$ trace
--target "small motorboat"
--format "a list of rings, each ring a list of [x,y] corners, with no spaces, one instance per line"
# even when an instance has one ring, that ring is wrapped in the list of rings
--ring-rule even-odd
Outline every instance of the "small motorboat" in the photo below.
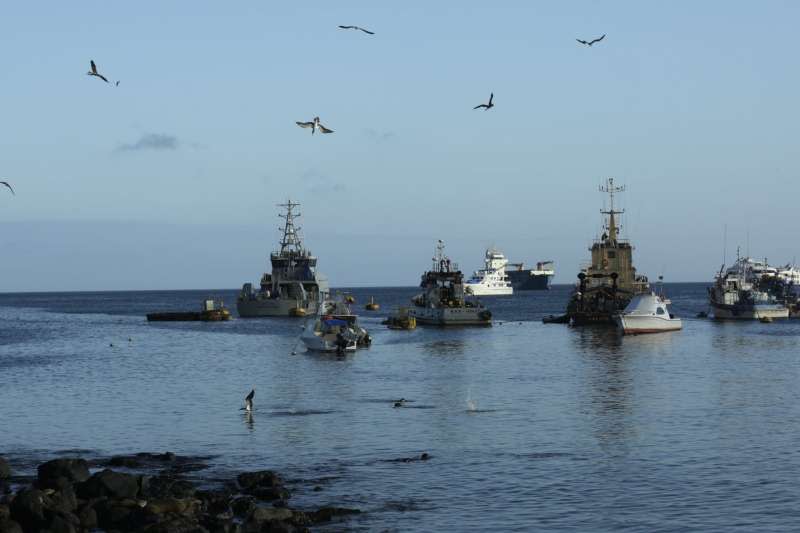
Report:
[[[407,307],[400,307],[396,312],[385,319],[382,324],[387,326],[389,329],[400,330],[412,330],[416,328],[416,321],[415,317],[409,315]]]
[[[353,313],[345,300],[341,299],[328,299],[321,304],[313,326],[305,329],[300,338],[309,351],[345,353],[371,344],[371,338],[365,329],[358,324],[358,317]]]
[[[667,307],[671,302],[660,294],[651,293],[635,295],[623,312],[614,316],[615,321],[624,334],[629,335],[666,332],[683,329],[681,319],[670,313]]]

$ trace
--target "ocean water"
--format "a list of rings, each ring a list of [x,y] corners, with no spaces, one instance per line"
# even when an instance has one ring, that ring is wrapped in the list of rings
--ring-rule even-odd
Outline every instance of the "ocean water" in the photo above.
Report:
[[[383,307],[378,313],[359,311],[375,342],[370,348],[342,358],[305,353],[299,338],[301,319],[240,319],[225,323],[146,323],[145,312],[196,308],[207,294],[221,295],[233,307],[236,291],[208,291],[0,294],[0,452],[22,471],[54,455],[80,453],[87,457],[155,450],[210,457],[206,478],[229,477],[243,470],[275,468],[291,480],[293,506],[342,505],[362,509],[363,515],[328,528],[368,531],[796,531],[800,524],[800,321],[730,324],[692,318],[705,307],[705,284],[666,284],[675,311],[685,319],[682,332],[624,338],[609,330],[541,324],[541,317],[564,310],[569,287],[486,300],[497,322],[492,328],[389,331],[378,323],[394,306],[407,303],[415,288],[354,289],[358,310],[372,295]],[[239,409],[250,387],[255,387],[255,414],[249,420]],[[424,452],[432,457],[427,461],[396,461]],[[392,408],[393,399],[409,399],[404,408]]]

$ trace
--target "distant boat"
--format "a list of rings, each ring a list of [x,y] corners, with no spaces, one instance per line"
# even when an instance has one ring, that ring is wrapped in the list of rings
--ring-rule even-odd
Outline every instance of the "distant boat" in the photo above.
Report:
[[[757,320],[765,316],[773,319],[789,317],[789,308],[786,304],[786,298],[790,285],[785,283],[776,276],[776,270],[763,263],[753,261],[748,258],[741,258],[737,256],[737,260],[734,265],[726,270],[724,264],[716,276],[713,286],[708,289],[709,301],[715,320]]]
[[[464,282],[464,288],[466,293],[478,296],[509,296],[513,294],[513,287],[506,274],[505,268],[508,263],[508,261],[502,253],[493,249],[487,249],[485,253],[484,268],[474,272],[473,276]]]
[[[682,322],[680,318],[674,316],[667,307],[670,301],[657,294],[651,292],[647,294],[639,294],[634,296],[626,308],[619,314],[614,316],[619,328],[624,334],[629,335],[674,331],[682,329]]]
[[[160,312],[150,313],[146,315],[148,321],[225,321],[230,320],[231,315],[227,308],[224,307],[222,300],[206,299],[203,303],[203,308],[199,311],[195,312],[191,311],[181,312]]]

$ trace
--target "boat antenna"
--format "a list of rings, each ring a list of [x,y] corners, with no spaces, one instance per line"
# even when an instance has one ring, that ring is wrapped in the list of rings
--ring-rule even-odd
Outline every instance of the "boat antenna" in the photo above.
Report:
[[[607,185],[601,185],[599,188],[600,192],[609,193],[610,209],[607,211],[600,210],[602,214],[608,215],[608,219],[607,228],[608,232],[607,237],[607,241],[611,243],[616,243],[619,227],[616,223],[615,215],[624,213],[624,209],[620,211],[615,211],[614,206],[614,197],[615,193],[620,193],[626,190],[626,186],[614,186],[614,178],[607,178]]]
[[[726,264],[727,258],[726,259],[727,249],[727,224],[724,225],[723,246],[723,265]]]
[[[284,204],[278,204],[278,207],[282,207],[286,209],[286,213],[277,215],[285,220],[284,226],[278,229],[284,233],[280,242],[281,246],[280,252],[282,255],[285,251],[303,253],[302,240],[299,233],[302,228],[294,226],[294,219],[300,217],[301,213],[294,213],[293,209],[299,206],[299,203],[293,203],[290,199]]]

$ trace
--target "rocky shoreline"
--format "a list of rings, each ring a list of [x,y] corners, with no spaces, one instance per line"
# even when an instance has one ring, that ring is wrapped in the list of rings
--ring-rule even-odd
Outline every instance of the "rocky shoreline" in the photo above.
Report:
[[[289,507],[291,492],[280,475],[270,470],[244,472],[212,489],[202,488],[187,478],[185,474],[206,468],[201,459],[183,457],[168,453],[142,453],[90,461],[77,457],[52,459],[37,466],[37,476],[13,476],[13,465],[0,456],[0,533],[26,533],[33,532],[74,533],[101,530],[109,532],[215,532],[226,533],[275,532],[302,532],[318,525],[360,514],[358,509],[328,506],[310,510],[297,510]]]

